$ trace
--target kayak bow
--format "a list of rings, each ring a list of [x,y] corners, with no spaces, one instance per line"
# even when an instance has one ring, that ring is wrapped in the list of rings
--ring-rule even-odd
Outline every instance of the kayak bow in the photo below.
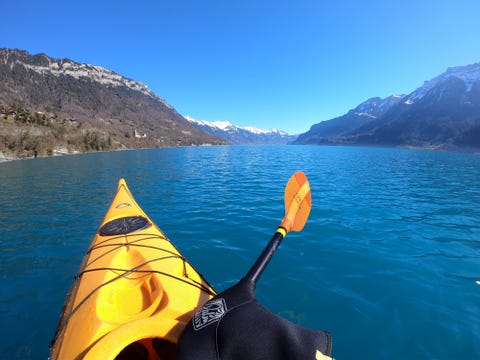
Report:
[[[178,340],[185,326],[192,318],[195,312],[215,294],[214,290],[183,256],[137,204],[129,190],[125,181],[121,179],[114,199],[97,233],[84,258],[68,296],[51,347],[51,359],[97,359],[134,358],[157,359],[174,358]]]

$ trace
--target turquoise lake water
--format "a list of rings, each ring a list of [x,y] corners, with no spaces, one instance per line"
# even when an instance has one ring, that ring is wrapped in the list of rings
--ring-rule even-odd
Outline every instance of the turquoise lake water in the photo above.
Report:
[[[338,359],[480,359],[480,274],[480,155],[377,148],[286,146],[234,146],[160,149],[91,154],[29,160],[0,164],[0,310],[2,334],[0,348],[3,358],[46,359],[49,352],[48,345],[53,336],[63,302],[84,254],[113,197],[119,177],[125,178],[136,200],[194,265],[219,292],[234,283],[246,272],[270,237],[283,216],[283,191],[290,174],[301,169],[308,175],[312,190],[313,206],[308,223],[302,232],[288,235],[260,280],[257,289],[258,300],[273,311],[303,326],[328,330],[333,334],[333,356]]]

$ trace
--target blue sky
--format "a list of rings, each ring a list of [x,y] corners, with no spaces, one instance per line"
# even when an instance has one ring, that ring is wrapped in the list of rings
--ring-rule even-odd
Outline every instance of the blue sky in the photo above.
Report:
[[[235,124],[280,129],[295,133],[307,131],[313,124],[341,115],[370,97],[412,92],[426,80],[433,78],[452,66],[465,65],[480,61],[480,0],[377,0],[297,0],[293,1],[249,0],[91,1],[44,1],[0,0],[0,47],[16,48],[101,66],[144,83],[184,115],[208,121],[227,120]]]

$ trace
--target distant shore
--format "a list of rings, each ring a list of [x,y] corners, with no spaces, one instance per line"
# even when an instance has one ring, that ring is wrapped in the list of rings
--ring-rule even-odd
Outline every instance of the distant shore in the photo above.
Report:
[[[112,150],[98,151],[91,151],[85,152],[75,151],[71,152],[64,148],[58,148],[54,150],[53,155],[39,155],[38,158],[47,158],[73,155],[93,153],[115,152],[118,151],[128,151],[148,149],[155,149],[153,148],[125,148]],[[439,151],[457,153],[466,153],[475,155],[480,156],[480,149],[464,148],[440,148],[428,146],[429,147],[407,146],[402,147],[397,147],[400,148],[412,150],[431,151]],[[22,156],[11,154],[5,154],[0,150],[0,163],[2,163],[20,160],[26,160],[33,159],[38,157],[33,156]],[[217,146],[210,144],[201,145],[179,146],[180,147],[205,146]],[[221,146],[236,146],[234,145],[218,145]],[[320,146],[332,146],[330,145],[317,145]],[[249,146],[255,146],[254,144]],[[350,145],[344,145],[347,146],[352,146]]]

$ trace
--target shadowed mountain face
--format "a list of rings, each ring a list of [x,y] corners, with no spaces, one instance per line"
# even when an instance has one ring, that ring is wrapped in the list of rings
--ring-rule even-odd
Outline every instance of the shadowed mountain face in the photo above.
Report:
[[[425,82],[423,86],[406,96],[397,95],[382,99],[376,98],[370,99],[360,105],[343,116],[314,125],[307,133],[301,134],[294,144],[353,144],[391,146],[408,146],[442,148],[480,148],[480,62],[467,66],[451,68],[436,78]]]

